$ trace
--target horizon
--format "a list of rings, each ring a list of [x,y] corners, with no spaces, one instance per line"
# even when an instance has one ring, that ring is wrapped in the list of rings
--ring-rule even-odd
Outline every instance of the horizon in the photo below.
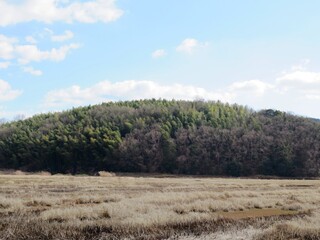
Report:
[[[317,24],[320,20],[317,10],[320,6],[320,2],[314,0],[303,3],[297,0],[271,1],[256,2],[252,0],[238,2],[226,1],[222,2],[209,0],[197,1],[188,0],[181,3],[164,0],[159,1],[101,0],[1,0],[0,8],[0,118],[11,120],[18,116],[30,117],[36,114],[64,111],[75,107],[98,104],[109,101],[121,101],[145,99],[169,99],[218,101],[247,106],[255,111],[266,109],[274,109],[300,116],[319,119],[320,115],[316,110],[320,102],[320,59],[318,55],[320,35]]]

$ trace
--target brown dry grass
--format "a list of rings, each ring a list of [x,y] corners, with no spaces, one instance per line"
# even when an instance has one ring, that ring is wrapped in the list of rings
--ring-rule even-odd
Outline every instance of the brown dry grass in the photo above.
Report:
[[[179,178],[127,177],[115,177],[62,176],[18,175],[0,175],[0,239],[182,239],[320,239],[320,180],[275,180],[200,178]]]

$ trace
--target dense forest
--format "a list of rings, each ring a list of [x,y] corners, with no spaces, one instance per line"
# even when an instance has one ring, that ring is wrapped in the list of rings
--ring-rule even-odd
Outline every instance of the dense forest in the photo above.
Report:
[[[75,108],[71,110],[57,113],[40,114],[27,119],[0,124],[0,168],[19,169],[27,171],[36,171],[45,170],[54,173],[93,173],[100,170],[120,172],[134,172],[239,176],[268,175],[292,177],[311,177],[319,175],[320,165],[320,123],[313,119],[309,119],[274,110],[265,110],[257,112],[243,106],[224,104],[220,102],[159,100],[146,100],[115,102],[110,102],[99,105]]]

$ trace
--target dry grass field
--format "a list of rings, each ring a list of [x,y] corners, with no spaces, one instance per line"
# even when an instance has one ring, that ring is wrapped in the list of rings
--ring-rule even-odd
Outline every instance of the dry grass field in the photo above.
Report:
[[[189,240],[202,239],[296,239],[320,239],[320,180],[269,180],[247,179],[197,178],[186,177],[174,178],[113,176],[106,177],[73,176],[7,175],[0,175],[0,239],[138,239],[185,239]]]

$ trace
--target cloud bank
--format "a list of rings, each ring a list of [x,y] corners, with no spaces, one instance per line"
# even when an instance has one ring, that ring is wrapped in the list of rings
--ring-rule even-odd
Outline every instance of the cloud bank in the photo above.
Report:
[[[32,75],[37,76],[41,76],[43,74],[42,71],[38,70],[36,70],[32,67],[24,67],[22,68],[24,72],[30,73]]]
[[[156,59],[159,58],[163,57],[167,55],[167,52],[163,49],[159,49],[155,50],[152,54],[152,58]]]
[[[8,101],[13,100],[18,97],[18,96],[22,94],[22,91],[20,90],[13,90],[9,83],[5,81],[0,79],[0,101]]]
[[[195,52],[196,50],[197,49],[202,48],[208,46],[208,43],[206,42],[200,42],[196,39],[192,38],[186,38],[176,47],[176,51],[184,53],[191,54]]]
[[[67,30],[63,33],[65,34],[59,35],[53,35],[51,36],[51,40],[54,42],[61,42],[69,40],[73,38],[74,36],[73,32],[72,32],[68,30]]]
[[[288,72],[282,73],[272,81],[266,81],[259,79],[232,82],[218,89],[211,89],[200,87],[193,85],[186,85],[175,83],[165,84],[153,81],[141,80],[131,80],[115,82],[106,81],[102,81],[86,88],[77,85],[48,92],[45,97],[43,106],[48,107],[66,107],[100,103],[106,101],[110,101],[159,98],[171,100],[171,99],[182,100],[194,100],[198,99],[209,100],[219,100],[225,102],[248,105],[257,109],[270,108],[276,108],[282,110],[291,111],[295,109],[301,113],[305,113],[303,104],[306,101],[313,106],[320,103],[320,73],[310,71],[300,68],[293,68]]]
[[[100,0],[81,2],[83,1],[73,1],[51,0],[23,0],[18,3],[13,3],[8,0],[0,0],[0,25],[2,27],[25,22],[36,21],[45,23],[62,22],[73,23],[71,22],[91,23],[100,22],[107,23],[116,20],[124,14],[122,10],[116,7],[114,0]]]
[[[133,80],[129,80],[127,81],[122,81],[113,83],[109,81],[102,81],[90,87],[81,89],[81,87],[76,85],[69,88],[52,91],[46,95],[44,105],[50,107],[70,105],[79,105],[96,103],[113,100],[123,100],[144,99],[153,98],[193,100],[198,99],[207,99],[229,101],[233,98],[232,94],[219,92],[209,91],[203,88],[197,87],[191,85],[171,84],[167,85],[158,83],[153,81]]]
[[[44,60],[59,61],[64,60],[66,56],[72,49],[76,49],[80,47],[80,45],[74,43],[62,46],[58,48],[53,48],[49,50],[40,50],[36,45],[32,44],[19,44],[18,39],[8,37],[0,34],[0,59],[8,60],[13,59],[18,59],[19,64],[26,64],[33,61],[39,62]]]

